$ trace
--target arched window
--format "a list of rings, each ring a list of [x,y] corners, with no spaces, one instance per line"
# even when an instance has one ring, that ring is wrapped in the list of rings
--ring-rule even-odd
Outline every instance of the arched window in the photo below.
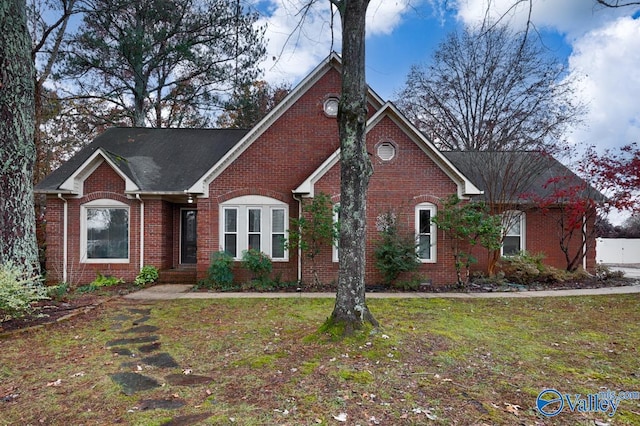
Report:
[[[415,221],[416,237],[418,258],[424,263],[436,263],[436,226],[431,220],[436,214],[437,210],[435,205],[430,203],[421,203],[416,206],[415,213]]]
[[[129,206],[121,202],[109,199],[99,199],[84,204],[81,208],[81,230],[80,234],[81,262],[88,263],[129,263]]]
[[[220,211],[220,239],[221,249],[237,259],[241,259],[243,250],[254,249],[260,251],[270,256],[273,261],[288,261],[288,252],[285,247],[286,232],[288,228],[288,205],[273,198],[261,196],[241,196],[221,204]]]

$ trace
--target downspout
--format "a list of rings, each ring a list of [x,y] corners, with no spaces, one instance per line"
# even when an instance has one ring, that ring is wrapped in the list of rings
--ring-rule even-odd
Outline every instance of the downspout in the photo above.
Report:
[[[301,244],[298,244],[297,253],[298,254],[297,259],[297,280],[299,285],[300,285],[302,277],[302,261],[301,263],[302,255],[302,251],[300,245]],[[302,199],[297,197],[294,193],[293,197],[297,202],[298,200],[299,208],[299,212],[298,219],[300,220],[302,216]]]
[[[582,249],[583,257],[582,262],[583,270],[587,272],[587,257],[588,253],[587,246],[587,222],[586,213],[583,217],[582,238]]]
[[[136,194],[136,198],[140,203],[140,247],[139,251],[140,255],[140,270],[142,270],[144,266],[144,221],[145,205],[143,200],[141,199],[140,194]]]
[[[67,278],[68,272],[67,268],[68,258],[68,201],[63,197],[61,193],[58,193],[57,195],[59,199],[63,201],[63,263],[63,273],[62,282],[67,283],[68,277]]]

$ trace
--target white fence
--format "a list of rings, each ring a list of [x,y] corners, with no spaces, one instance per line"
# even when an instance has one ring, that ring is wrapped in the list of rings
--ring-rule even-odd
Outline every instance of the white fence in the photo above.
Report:
[[[613,264],[640,264],[640,239],[617,239],[597,238],[596,243],[596,260],[598,263]]]

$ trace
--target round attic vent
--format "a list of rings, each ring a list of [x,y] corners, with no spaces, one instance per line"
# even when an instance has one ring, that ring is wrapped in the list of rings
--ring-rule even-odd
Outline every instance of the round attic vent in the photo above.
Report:
[[[385,142],[378,145],[377,150],[377,155],[380,159],[384,161],[388,161],[394,158],[396,154],[396,148],[391,142]]]
[[[337,98],[329,98],[324,102],[323,109],[326,115],[330,117],[336,117],[338,113],[338,108],[339,102]]]

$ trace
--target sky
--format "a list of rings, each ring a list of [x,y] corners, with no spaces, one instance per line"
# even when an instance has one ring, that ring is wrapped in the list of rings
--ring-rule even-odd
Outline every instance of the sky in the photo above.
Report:
[[[601,150],[640,141],[640,18],[640,7],[610,9],[597,6],[595,0],[532,0],[532,23],[549,53],[568,66],[568,72],[579,79],[577,96],[589,107],[583,125],[572,130],[569,141],[577,145],[595,146]],[[404,84],[411,65],[427,65],[439,44],[449,32],[481,21],[487,10],[487,0],[371,0],[367,16],[366,68],[368,84],[385,100],[394,100]],[[339,16],[335,16],[333,38],[331,28],[331,15],[328,0],[318,0],[301,25],[299,12],[306,0],[255,0],[254,5],[262,15],[261,22],[267,26],[268,54],[263,66],[265,79],[274,84],[285,82],[296,84],[334,50],[340,52]],[[520,2],[520,7],[510,8],[517,0],[490,0],[490,13],[518,31],[524,28],[530,2]],[[446,3],[448,10],[439,6]]]
[[[582,124],[570,130],[568,140],[578,152],[582,147],[594,146],[601,152],[608,148],[615,149],[632,142],[640,142],[640,7],[605,8],[596,4],[595,0],[531,0],[531,20],[535,31],[550,54],[567,66],[569,76],[578,82],[576,96],[588,107]],[[367,19],[366,60],[367,80],[371,88],[385,100],[393,101],[404,85],[411,65],[427,65],[438,46],[451,31],[479,23],[487,13],[518,31],[524,29],[529,11],[529,1],[506,0],[370,0]],[[301,24],[301,9],[308,0],[253,0],[253,5],[261,14],[261,24],[266,24],[267,60],[263,63],[265,79],[273,84],[287,82],[295,85],[333,51],[341,52],[339,15],[335,15],[333,32],[329,0],[317,0]],[[625,215],[614,214],[611,218],[613,223],[620,223]]]

